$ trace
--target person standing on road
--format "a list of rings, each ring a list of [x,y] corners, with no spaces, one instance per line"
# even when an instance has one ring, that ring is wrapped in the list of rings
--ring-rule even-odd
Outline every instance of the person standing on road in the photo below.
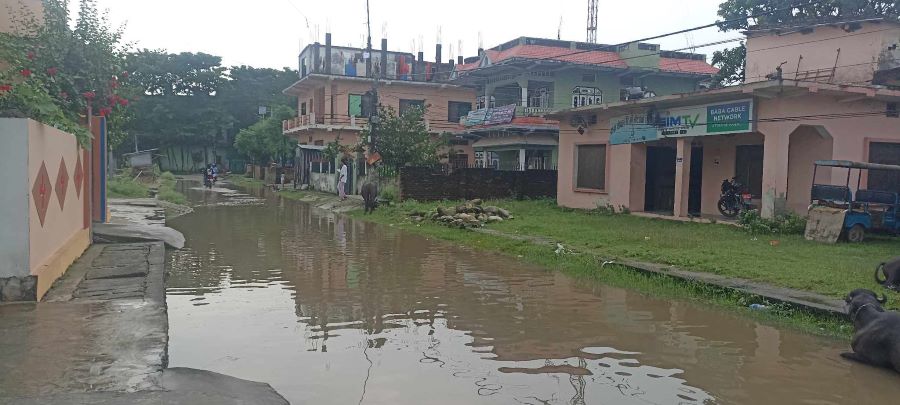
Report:
[[[338,191],[341,202],[342,201],[346,200],[347,196],[346,195],[346,185],[348,173],[348,168],[345,159],[341,159],[341,166],[339,170],[339,174]]]

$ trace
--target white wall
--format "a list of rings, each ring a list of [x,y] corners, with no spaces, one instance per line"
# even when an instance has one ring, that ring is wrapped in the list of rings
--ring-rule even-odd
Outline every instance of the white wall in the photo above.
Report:
[[[27,120],[0,118],[0,138],[2,142],[0,149],[0,191],[0,226],[0,278],[9,277],[23,277],[30,275],[29,258],[28,217],[31,185],[27,184],[28,133]]]

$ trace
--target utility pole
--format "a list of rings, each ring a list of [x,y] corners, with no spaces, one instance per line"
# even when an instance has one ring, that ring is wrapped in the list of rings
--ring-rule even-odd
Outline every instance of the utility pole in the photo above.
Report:
[[[372,45],[371,25],[369,0],[366,0],[367,22],[367,29],[368,33],[367,42],[367,54],[370,61],[368,65],[373,67],[366,72],[373,80],[372,95],[369,99],[371,99],[369,111],[369,152],[370,156],[377,153],[377,128],[379,123],[378,108],[378,97],[379,73],[373,73],[375,64],[371,63],[374,55]],[[386,61],[382,60],[381,65],[382,70],[385,67]]]
[[[587,27],[587,42],[593,44],[597,43],[597,36],[598,14],[598,0],[589,0],[589,5]]]

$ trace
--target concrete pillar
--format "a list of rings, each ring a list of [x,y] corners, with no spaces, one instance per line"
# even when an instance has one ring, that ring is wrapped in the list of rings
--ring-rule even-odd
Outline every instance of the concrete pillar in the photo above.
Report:
[[[323,115],[328,117],[329,121],[327,122],[330,124],[334,117],[334,113],[335,101],[334,99],[336,91],[335,86],[331,81],[331,77],[326,84],[324,88],[325,92],[325,101],[324,99],[325,110]]]
[[[388,58],[387,39],[384,37],[381,41],[381,66],[380,77],[384,79],[388,77],[388,62],[387,64]],[[396,74],[396,72],[392,72],[391,78]]]
[[[528,89],[527,84],[524,86],[522,86],[521,91],[521,106],[523,107],[527,107],[528,105]]]
[[[520,170],[524,170],[525,169],[526,161],[526,150],[523,148],[519,150],[519,166]]]
[[[677,138],[676,169],[675,182],[674,215],[677,217],[688,217],[690,187],[691,154],[692,152],[691,144],[692,138],[689,137]]]
[[[764,148],[762,190],[761,216],[765,218],[772,218],[785,209],[787,200],[789,149],[790,134],[796,128],[796,124],[772,123],[760,123],[758,127],[764,136]]]
[[[485,168],[489,167],[490,160],[489,159],[489,152],[485,150],[483,153],[483,167]]]
[[[325,74],[332,74],[332,38],[331,33],[325,33],[325,54],[324,58],[325,62],[324,70]]]

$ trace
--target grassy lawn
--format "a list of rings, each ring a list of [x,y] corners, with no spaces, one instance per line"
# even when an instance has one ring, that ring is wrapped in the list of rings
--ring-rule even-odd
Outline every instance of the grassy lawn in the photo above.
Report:
[[[662,283],[655,277],[625,272],[614,276],[599,273],[596,258],[623,258],[674,265],[685,269],[760,281],[776,285],[812,291],[840,298],[854,288],[869,288],[879,292],[886,291],[874,283],[873,272],[878,263],[900,253],[900,239],[874,237],[862,244],[827,245],[806,241],[801,235],[754,235],[732,225],[687,223],[625,215],[562,209],[550,200],[522,201],[504,200],[484,203],[509,208],[515,219],[488,227],[508,233],[552,238],[576,250],[592,254],[590,259],[561,260],[549,249],[524,242],[512,241],[449,228],[428,222],[417,224],[406,217],[413,210],[428,210],[438,205],[455,206],[460,202],[428,203],[406,202],[393,206],[382,207],[367,219],[441,238],[516,255],[535,263],[564,269],[575,275],[589,275],[614,285],[633,287],[659,295],[664,291],[673,291],[668,281]],[[747,298],[708,293],[718,289],[694,285],[678,287],[672,294],[740,304]],[[900,299],[889,294],[889,307],[900,308]],[[834,327],[826,321],[811,321],[819,327]],[[789,317],[806,317],[800,313]]]

